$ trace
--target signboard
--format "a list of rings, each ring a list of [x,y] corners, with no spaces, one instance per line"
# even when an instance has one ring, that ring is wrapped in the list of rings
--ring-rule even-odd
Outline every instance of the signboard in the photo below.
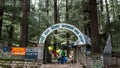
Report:
[[[79,29],[72,25],[63,23],[58,23],[60,24],[56,24],[51,26],[45,30],[42,34],[40,38],[39,43],[44,44],[45,41],[48,35],[52,32],[59,29],[67,29],[71,31],[78,37],[79,43],[77,44],[81,44],[84,45],[85,44],[85,40],[83,35],[79,30]]]
[[[26,49],[27,48],[21,47],[12,47],[12,54],[16,55],[14,56],[19,55],[25,55]]]
[[[7,52],[10,48],[8,47],[4,47],[3,52]]]
[[[37,59],[38,57],[38,48],[27,48],[26,51],[26,59]]]

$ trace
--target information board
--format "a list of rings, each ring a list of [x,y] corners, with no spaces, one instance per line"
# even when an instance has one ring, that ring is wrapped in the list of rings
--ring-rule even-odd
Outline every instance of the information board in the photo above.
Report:
[[[26,49],[27,48],[21,47],[12,47],[12,51],[11,49],[13,55],[17,56],[18,55],[25,55]]]
[[[38,48],[27,48],[26,51],[26,59],[37,59],[38,57]]]

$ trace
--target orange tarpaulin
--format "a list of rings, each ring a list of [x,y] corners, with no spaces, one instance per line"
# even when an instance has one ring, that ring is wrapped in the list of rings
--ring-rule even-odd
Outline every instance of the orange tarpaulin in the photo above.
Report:
[[[25,55],[26,52],[26,48],[20,47],[12,47],[12,53],[15,55]]]

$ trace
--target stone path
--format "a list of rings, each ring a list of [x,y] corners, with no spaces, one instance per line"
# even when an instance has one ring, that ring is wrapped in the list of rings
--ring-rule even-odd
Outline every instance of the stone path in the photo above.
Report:
[[[83,68],[82,65],[74,64],[44,64],[39,68]]]

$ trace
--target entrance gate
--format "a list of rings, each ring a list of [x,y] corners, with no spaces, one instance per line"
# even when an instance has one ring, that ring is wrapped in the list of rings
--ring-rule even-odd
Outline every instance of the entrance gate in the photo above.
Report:
[[[56,24],[52,25],[45,30],[40,37],[39,41],[39,45],[38,48],[39,46],[38,53],[38,60],[44,61],[43,60],[43,54],[44,44],[47,37],[50,33],[56,30],[61,29],[65,29],[69,30],[75,34],[77,36],[78,40],[78,45],[85,45],[86,44],[85,39],[83,35],[79,29],[72,25],[64,23],[58,23],[60,24]]]

